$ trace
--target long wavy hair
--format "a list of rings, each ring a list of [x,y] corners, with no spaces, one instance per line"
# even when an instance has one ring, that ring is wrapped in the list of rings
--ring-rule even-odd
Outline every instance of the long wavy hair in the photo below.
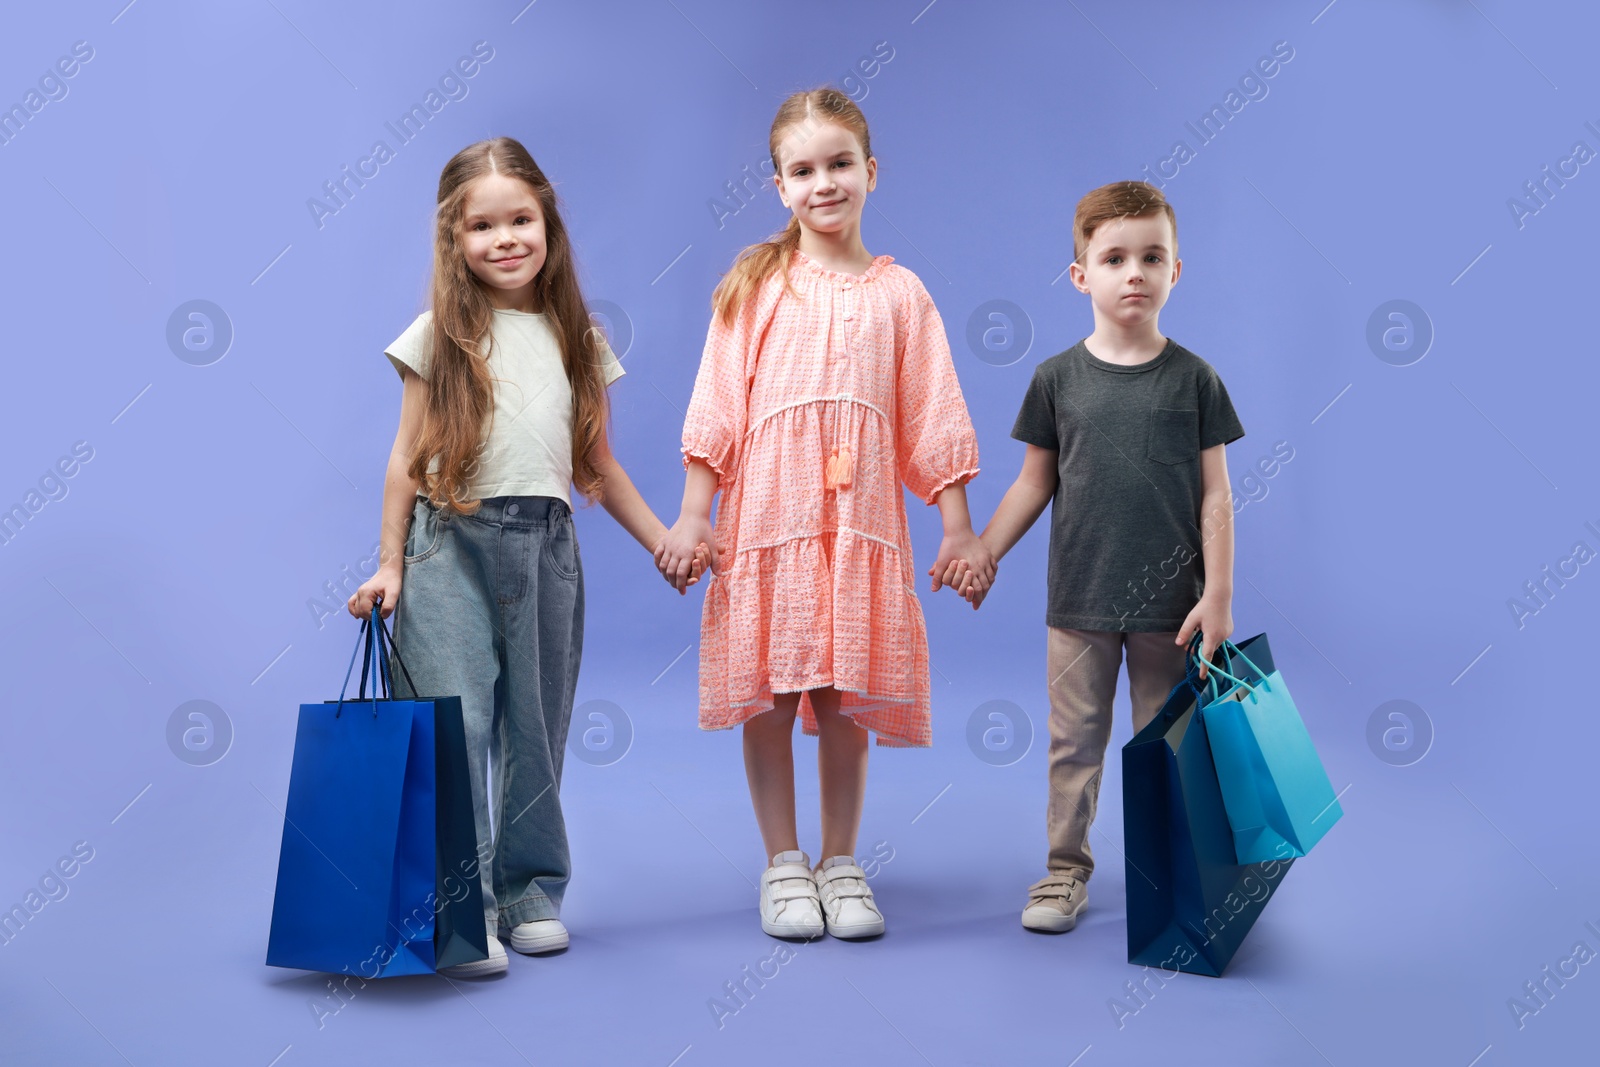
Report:
[[[713,292],[713,310],[729,325],[737,316],[738,308],[755,294],[766,279],[781,270],[788,286],[788,268],[793,253],[799,246],[801,228],[797,217],[791,216],[786,227],[766,240],[747,247],[740,254]],[[792,128],[798,127],[807,135],[822,123],[834,123],[855,134],[861,144],[864,160],[872,158],[867,122],[860,108],[849,96],[834,88],[825,87],[792,94],[782,102],[772,124],[769,135],[769,151],[775,172],[780,173],[779,146]]]
[[[427,407],[408,470],[435,505],[463,512],[475,511],[481,502],[468,496],[493,408],[493,385],[483,347],[492,336],[493,307],[484,284],[471,271],[459,241],[468,194],[476,178],[495,173],[523,180],[537,198],[544,218],[546,260],[533,281],[536,304],[549,320],[559,344],[573,403],[571,446],[573,483],[590,503],[603,497],[605,484],[595,460],[606,440],[608,409],[601,357],[602,332],[593,323],[579,283],[570,237],[561,217],[554,188],[524,146],[512,137],[498,137],[466,146],[443,167],[438,188],[431,293],[433,348]],[[438,456],[438,470],[430,475],[427,467]]]

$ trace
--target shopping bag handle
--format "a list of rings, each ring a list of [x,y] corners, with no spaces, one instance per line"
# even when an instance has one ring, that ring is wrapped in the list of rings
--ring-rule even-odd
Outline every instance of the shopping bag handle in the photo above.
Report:
[[[371,629],[375,639],[377,664],[374,668],[374,680],[375,692],[380,678],[384,685],[383,696],[389,700],[398,699],[398,693],[389,657],[390,652],[400,667],[414,698],[418,691],[401,657],[393,636],[379,610],[381,597],[375,601],[371,617]]]
[[[393,634],[389,631],[387,622],[374,612],[375,617],[384,637],[387,637],[388,647],[392,652],[396,663],[401,667],[402,674],[414,699],[417,695],[418,691],[401,656],[398,646],[394,639]],[[393,685],[393,680],[391,675],[391,688]]]
[[[387,634],[379,610],[379,601],[375,600],[371,617],[371,630],[374,640],[374,696],[376,697],[381,682],[383,697],[386,701],[394,699],[394,690],[392,670],[389,660],[386,638]]]
[[[365,685],[373,654],[374,640],[373,628],[368,619],[363,619],[356,646],[352,653],[337,705],[335,717],[340,717],[345,702],[349,679],[353,669],[357,652],[364,652],[361,677],[356,701],[365,700]],[[375,681],[372,699],[374,716],[377,716],[377,685]]]
[[[1231,674],[1226,668],[1206,662],[1210,696],[1214,699],[1219,695],[1212,671],[1244,688],[1252,701],[1256,702],[1255,691],[1259,687],[1271,693],[1271,684],[1266,675],[1232,640],[1224,639],[1218,648],[1227,666],[1232,667],[1232,658],[1237,655],[1261,680],[1256,687]],[[1198,630],[1187,647],[1190,661],[1185,673],[1195,693],[1200,694],[1197,668],[1204,662],[1197,653],[1202,641],[1202,635]]]
[[[1243,687],[1253,703],[1255,699],[1255,687],[1214,664],[1206,664],[1208,671],[1208,679],[1211,679],[1211,686],[1210,695],[1214,700],[1218,695],[1218,691],[1212,675],[1219,675],[1229,680],[1239,687]],[[1204,662],[1197,656],[1191,657],[1194,666],[1198,667]]]
[[[1213,699],[1218,695],[1215,680],[1210,672],[1217,669],[1214,663],[1205,663],[1208,669],[1205,688],[1201,686],[1198,667],[1203,661],[1199,655],[1203,640],[1203,634],[1197,629],[1187,647],[1184,679],[1198,698],[1208,696]],[[1219,647],[1218,652],[1224,651]]]
[[[376,643],[375,655],[382,670],[381,677],[384,683],[384,698],[390,700],[399,699],[389,655],[393,654],[394,662],[398,663],[414,699],[417,694],[417,689],[401,656],[393,636],[379,610],[381,596],[375,602],[371,618],[372,629]],[[374,682],[376,693],[377,677]]]
[[[386,622],[379,611],[380,599],[375,600],[371,616],[362,620],[360,633],[342,686],[335,717],[340,717],[357,653],[364,652],[356,702],[367,700],[365,690],[369,671],[373,671],[373,694],[371,698],[375,717],[381,686],[383,700],[396,699],[394,679],[388,660],[388,652],[392,651],[414,699],[417,694],[417,688],[401,656]]]
[[[1263,671],[1236,645],[1225,639],[1224,646],[1245,663],[1258,676],[1262,679],[1261,686],[1270,692],[1271,686],[1267,672]]]

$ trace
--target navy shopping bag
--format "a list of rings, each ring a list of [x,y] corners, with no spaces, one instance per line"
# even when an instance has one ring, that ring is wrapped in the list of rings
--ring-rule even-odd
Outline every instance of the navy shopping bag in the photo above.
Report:
[[[1202,684],[1192,661],[1186,678],[1175,687],[1158,715],[1123,748],[1124,829],[1129,963],[1219,977],[1294,861],[1289,857],[1245,865],[1236,863],[1233,838],[1204,725],[1198,712]],[[1273,671],[1270,652],[1259,638],[1241,645],[1264,671]]]
[[[385,645],[393,642],[375,606],[371,620],[363,620],[357,651],[365,650],[357,697],[345,699],[350,669],[339,699],[300,707],[267,956],[268,965],[350,974],[371,978],[431,972],[450,965],[487,958],[487,940],[460,697],[418,697],[396,700]],[[394,654],[409,687],[411,679],[396,649]],[[373,695],[365,695],[369,669],[373,675]]]

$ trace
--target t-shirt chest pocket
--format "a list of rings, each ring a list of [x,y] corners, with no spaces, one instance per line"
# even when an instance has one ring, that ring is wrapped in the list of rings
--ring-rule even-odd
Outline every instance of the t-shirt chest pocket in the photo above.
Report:
[[[1152,407],[1150,411],[1150,425],[1147,454],[1152,461],[1169,465],[1185,464],[1194,460],[1198,452],[1198,430],[1199,412],[1195,409],[1179,409]]]

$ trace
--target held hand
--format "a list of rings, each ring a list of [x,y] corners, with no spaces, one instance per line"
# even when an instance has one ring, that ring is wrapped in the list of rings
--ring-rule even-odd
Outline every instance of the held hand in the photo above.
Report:
[[[701,542],[696,545],[691,566],[691,571],[686,585],[692,586],[697,583],[706,571],[710,569],[711,550],[707,542]]]
[[[696,545],[692,559],[689,576],[683,586],[678,589],[680,596],[686,595],[687,587],[696,584],[709,568],[712,555],[710,547],[703,541]],[[664,578],[677,587],[671,578],[667,577],[664,572]],[[658,542],[657,552],[659,555],[662,545]]]
[[[958,589],[976,611],[986,598],[993,586],[998,574],[998,559],[993,559],[993,572],[987,587],[979,588],[978,583],[971,578]]]
[[[1204,681],[1208,674],[1209,661],[1217,649],[1233,632],[1234,626],[1231,610],[1231,597],[1205,595],[1188,614],[1176,638],[1178,646],[1187,646],[1197,630],[1202,634],[1200,653],[1199,678]]]
[[[979,536],[978,541],[989,554],[992,569],[987,587],[979,589],[975,581],[970,581],[959,589],[975,610],[979,608],[993,585],[998,573],[999,557],[989,548],[988,543]]]
[[[995,579],[998,574],[998,562],[993,565],[993,574],[988,584],[980,588],[975,581],[969,581],[966,586],[961,589],[962,594],[972,606],[975,611],[979,608],[988,594],[993,588]]]
[[[953,588],[971,604],[975,611],[979,608],[993,584],[992,580],[987,588],[980,588],[976,573],[965,559],[956,559],[951,561],[944,575],[940,576],[940,584]],[[998,572],[998,563],[994,563],[994,570],[996,577]]]
[[[375,599],[381,598],[380,617],[387,620],[396,609],[402,585],[402,570],[400,566],[385,564],[352,595],[347,602],[347,609],[354,618],[369,619]]]
[[[682,515],[656,547],[654,555],[658,568],[666,580],[682,594],[693,581],[708,567],[716,574],[719,562],[709,519]],[[698,559],[700,570],[695,570]]]
[[[974,578],[969,563],[964,559],[952,558],[943,573],[936,576],[935,592],[940,587],[950,587],[965,597],[969,588],[974,584]]]
[[[949,584],[970,600],[969,592],[986,593],[992,583],[997,570],[997,562],[984,541],[969,529],[962,533],[946,535],[942,540],[938,558],[928,572],[932,579],[931,591],[937,591],[942,584]],[[954,563],[966,568],[966,574],[962,576],[960,567],[952,567]]]

